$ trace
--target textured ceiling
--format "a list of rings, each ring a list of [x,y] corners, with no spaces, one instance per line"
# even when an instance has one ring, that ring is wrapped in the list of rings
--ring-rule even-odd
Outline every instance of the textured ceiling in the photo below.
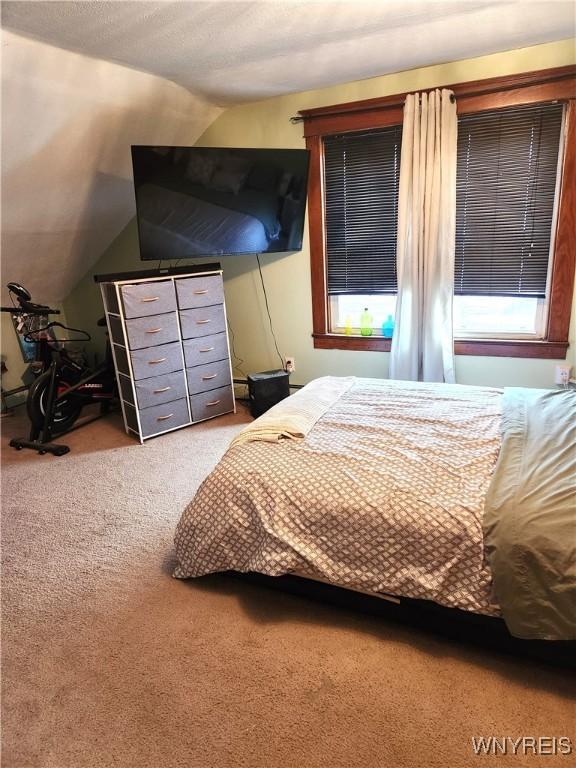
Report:
[[[62,48],[162,76],[219,105],[254,100],[289,92],[301,91],[408,69],[572,37],[575,31],[574,2],[526,0],[472,0],[440,2],[433,0],[386,0],[335,2],[228,2],[221,0],[210,2],[113,2],[88,0],[84,2],[2,2],[2,26]]]

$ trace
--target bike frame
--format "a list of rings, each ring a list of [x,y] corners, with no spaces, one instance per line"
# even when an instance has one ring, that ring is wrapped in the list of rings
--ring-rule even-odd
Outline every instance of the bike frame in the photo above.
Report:
[[[116,395],[116,378],[111,363],[111,351],[107,349],[106,360],[94,370],[86,370],[68,355],[64,346],[67,340],[57,340],[50,327],[35,332],[40,335],[35,338],[36,350],[34,363],[38,363],[41,367],[40,374],[49,371],[50,375],[44,407],[44,420],[41,428],[32,424],[29,439],[13,438],[9,445],[17,449],[30,448],[41,454],[48,453],[59,456],[69,452],[70,448],[62,444],[52,443],[54,416],[58,403],[65,399],[72,398],[79,400],[82,406],[98,402],[102,408],[100,414],[91,419],[82,421],[82,425],[94,420],[108,411],[108,406]],[[41,311],[22,306],[12,308],[2,307],[2,311],[21,316],[29,314],[60,314],[44,306]]]

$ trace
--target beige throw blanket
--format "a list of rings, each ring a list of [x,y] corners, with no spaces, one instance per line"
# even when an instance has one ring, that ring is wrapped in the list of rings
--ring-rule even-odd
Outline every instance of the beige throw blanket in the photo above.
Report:
[[[233,439],[231,446],[238,445],[254,441],[276,442],[283,438],[292,439],[304,438],[323,415],[355,382],[355,377],[333,377],[327,376],[315,380],[292,396],[283,400],[246,427]]]

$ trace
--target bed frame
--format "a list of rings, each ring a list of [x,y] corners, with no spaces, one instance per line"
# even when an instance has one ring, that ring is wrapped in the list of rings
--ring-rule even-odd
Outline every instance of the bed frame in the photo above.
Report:
[[[230,576],[243,581],[278,590],[342,608],[378,616],[387,621],[397,622],[459,642],[471,643],[497,651],[527,658],[563,668],[576,669],[576,641],[521,640],[511,635],[502,619],[441,606],[430,601],[407,598],[395,598],[389,599],[350,590],[327,583],[293,575],[274,577],[256,573],[243,574],[235,572],[227,572]]]

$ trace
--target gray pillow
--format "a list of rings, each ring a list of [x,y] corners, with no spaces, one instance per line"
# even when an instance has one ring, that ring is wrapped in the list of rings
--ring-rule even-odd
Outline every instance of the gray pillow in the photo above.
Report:
[[[215,171],[209,184],[210,188],[218,191],[231,193],[237,195],[243,186],[246,178],[246,173],[242,171],[231,170],[227,168],[222,168]]]
[[[186,170],[186,176],[191,182],[205,186],[209,184],[214,172],[215,165],[212,157],[209,154],[192,152]]]

